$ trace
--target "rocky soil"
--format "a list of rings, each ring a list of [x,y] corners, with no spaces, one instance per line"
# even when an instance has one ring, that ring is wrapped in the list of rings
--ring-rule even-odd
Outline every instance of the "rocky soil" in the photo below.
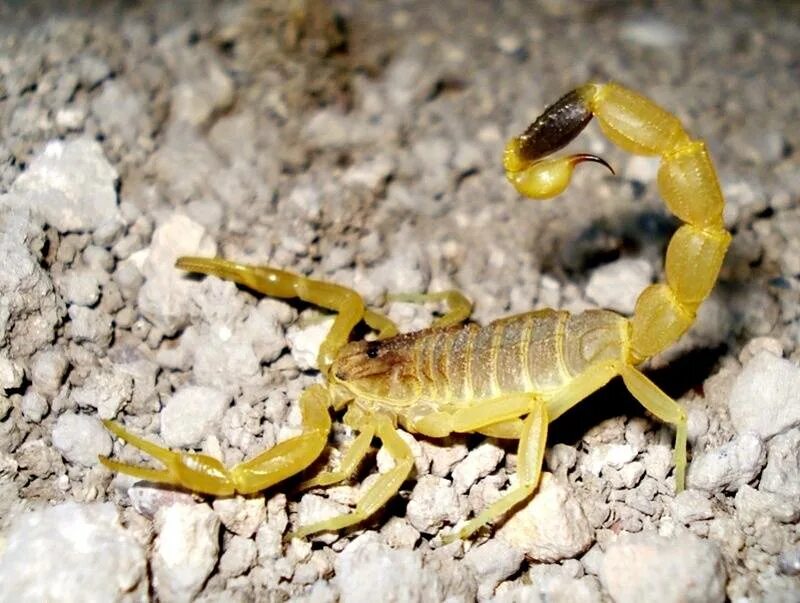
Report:
[[[9,601],[489,601],[797,601],[800,597],[800,103],[800,6],[790,3],[699,3],[533,2],[481,3],[401,1],[379,2],[265,1],[7,3],[0,5],[0,600]],[[268,299],[216,278],[190,278],[173,268],[176,256],[192,254],[268,264],[354,287],[407,331],[427,326],[439,308],[385,301],[385,293],[462,289],[475,303],[474,319],[482,322],[538,307],[609,308],[629,314],[639,291],[661,274],[663,253],[676,224],[660,201],[654,184],[657,161],[622,154],[592,124],[574,147],[606,157],[618,174],[583,165],[568,193],[549,203],[524,202],[506,183],[499,164],[502,145],[560,95],[588,79],[619,81],[654,98],[709,144],[727,201],[725,222],[735,237],[717,286],[692,331],[651,365],[648,374],[689,412],[689,489],[675,496],[672,470],[673,431],[645,413],[616,381],[553,423],[539,493],[506,520],[466,542],[444,543],[442,537],[506,489],[516,467],[515,444],[476,436],[425,439],[402,433],[416,455],[413,476],[386,508],[355,529],[288,541],[293,528],[343,511],[390,461],[384,454],[370,455],[353,483],[302,493],[291,480],[254,497],[204,498],[111,473],[96,456],[146,464],[143,454],[108,434],[100,419],[115,419],[133,432],[171,447],[205,451],[233,464],[299,433],[298,395],[320,377],[313,364],[329,321],[305,305]],[[337,425],[330,442],[341,449],[354,435]]]

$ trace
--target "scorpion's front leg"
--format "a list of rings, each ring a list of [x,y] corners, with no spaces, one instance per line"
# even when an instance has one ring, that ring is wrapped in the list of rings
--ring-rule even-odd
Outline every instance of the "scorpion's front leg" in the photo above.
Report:
[[[123,440],[145,452],[166,466],[159,470],[122,463],[100,455],[100,462],[109,469],[149,481],[181,487],[198,493],[223,496],[258,492],[303,470],[319,456],[326,443],[331,424],[329,409],[332,400],[326,389],[316,384],[304,392],[300,399],[303,433],[278,444],[265,452],[228,470],[218,459],[202,454],[173,451],[130,433],[112,421],[104,421],[105,427]]]
[[[435,327],[442,328],[458,324],[469,318],[472,311],[472,302],[463,294],[455,289],[431,293],[406,293],[390,294],[386,297],[388,301],[395,301],[415,303],[423,303],[431,301],[438,302],[444,301],[447,306],[447,310],[445,314],[433,321],[431,326]]]
[[[325,374],[332,363],[337,351],[348,342],[352,330],[362,319],[372,328],[379,332],[378,338],[384,338],[397,334],[397,328],[389,318],[375,311],[367,309],[361,296],[354,290],[335,284],[312,279],[272,267],[241,264],[218,258],[180,257],[175,265],[178,269],[212,275],[238,283],[270,296],[280,298],[297,298],[320,307],[335,311],[337,315],[328,335],[320,347],[318,358],[318,366]]]
[[[360,427],[362,434],[372,431],[381,441],[385,450],[394,458],[395,465],[392,469],[381,475],[367,491],[358,503],[354,511],[298,528],[291,536],[295,537],[303,537],[309,534],[324,531],[333,531],[360,523],[386,504],[388,500],[397,493],[402,483],[406,480],[413,465],[413,458],[410,448],[399,436],[390,419],[384,416],[379,415],[364,419],[364,424]]]

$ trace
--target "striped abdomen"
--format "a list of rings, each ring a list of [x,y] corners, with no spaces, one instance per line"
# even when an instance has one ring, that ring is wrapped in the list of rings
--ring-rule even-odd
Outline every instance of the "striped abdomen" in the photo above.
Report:
[[[542,310],[498,320],[482,327],[470,324],[443,330],[432,329],[404,336],[412,349],[407,361],[413,362],[413,370],[420,386],[420,395],[428,399],[449,403],[490,398],[500,394],[516,392],[546,392],[558,389],[588,368],[602,362],[618,360],[622,355],[623,329],[627,329],[627,320],[609,311],[589,311],[574,316],[564,311]]]

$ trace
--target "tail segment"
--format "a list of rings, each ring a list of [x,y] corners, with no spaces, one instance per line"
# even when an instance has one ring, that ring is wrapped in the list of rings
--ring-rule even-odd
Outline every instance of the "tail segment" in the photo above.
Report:
[[[522,136],[512,139],[506,146],[504,161],[507,177],[522,195],[537,199],[551,198],[567,188],[574,166],[588,158],[584,155],[544,158],[573,140],[593,116],[598,119],[602,130],[610,140],[625,150],[635,154],[660,156],[662,162],[658,175],[659,190],[671,212],[684,222],[670,241],[665,260],[666,282],[649,286],[638,298],[631,324],[630,361],[637,364],[657,354],[679,339],[694,321],[698,307],[712,290],[732,236],[725,230],[722,216],[724,203],[715,170],[703,142],[690,139],[677,118],[645,97],[616,84],[587,84],[568,94],[547,109]],[[600,158],[589,156],[589,160],[607,164]]]

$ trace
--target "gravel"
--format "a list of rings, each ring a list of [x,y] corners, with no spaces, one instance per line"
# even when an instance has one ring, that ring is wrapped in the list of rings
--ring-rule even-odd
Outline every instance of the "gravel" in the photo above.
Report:
[[[800,407],[796,402],[800,356],[800,158],[796,83],[798,6],[746,2],[723,8],[688,2],[633,5],[538,2],[531,4],[383,3],[241,0],[135,4],[99,3],[91,13],[38,0],[0,9],[0,500],[0,597],[16,600],[251,600],[346,601],[404,599],[467,601],[797,600],[800,461]],[[99,419],[113,419],[157,443],[212,454],[232,466],[300,433],[299,395],[320,378],[315,359],[332,318],[303,303],[274,300],[221,279],[184,274],[173,267],[179,255],[216,256],[273,266],[353,287],[406,331],[424,328],[442,309],[438,304],[385,303],[385,294],[460,289],[475,302],[474,318],[482,322],[536,308],[610,308],[629,314],[642,287],[662,277],[664,252],[675,225],[657,196],[657,159],[628,156],[610,145],[593,123],[573,149],[605,157],[618,175],[581,166],[565,196],[550,203],[526,203],[506,184],[498,159],[507,136],[523,130],[544,106],[590,78],[620,81],[658,100],[709,146],[727,199],[724,219],[734,237],[717,286],[686,337],[643,369],[689,414],[689,489],[674,494],[673,430],[646,414],[615,381],[552,424],[538,493],[468,541],[446,544],[442,538],[516,484],[516,443],[469,434],[437,439],[405,434],[415,460],[411,478],[380,512],[359,526],[305,540],[285,538],[296,526],[345,512],[393,461],[385,452],[369,453],[353,478],[329,488],[299,493],[294,479],[252,496],[208,499],[111,473],[97,462],[98,453],[153,467],[141,452],[109,436]],[[336,410],[330,444],[313,471],[337,463],[353,434]]]
[[[791,428],[800,424],[800,407],[797,403],[797,393],[800,389],[800,366],[790,361],[776,356],[766,350],[758,353],[746,362],[732,389],[729,403],[731,419],[738,433],[754,432],[766,440]]]
[[[108,601],[139,601],[148,595],[148,582],[145,549],[130,532],[121,526],[116,506],[112,503],[88,504],[66,502],[51,508],[35,511],[19,516],[6,533],[0,558],[0,580],[3,584],[3,599],[23,602],[48,600],[97,602]]]
[[[225,393],[210,387],[187,385],[176,391],[166,403],[160,415],[160,424],[162,436],[166,445],[177,448],[197,446],[211,434],[221,421],[225,410],[230,402],[230,397]]]
[[[614,601],[622,603],[652,600],[668,602],[712,602],[725,600],[725,572],[722,557],[718,548],[713,544],[689,535],[670,539],[653,534],[643,533],[622,538],[610,545],[604,556],[601,573],[601,581]]]
[[[217,562],[219,550],[219,540],[220,520],[208,506],[203,504],[182,504],[178,503],[161,509],[156,515],[155,520],[156,535],[152,560],[153,584],[159,600],[170,602],[190,601],[198,594]]]

